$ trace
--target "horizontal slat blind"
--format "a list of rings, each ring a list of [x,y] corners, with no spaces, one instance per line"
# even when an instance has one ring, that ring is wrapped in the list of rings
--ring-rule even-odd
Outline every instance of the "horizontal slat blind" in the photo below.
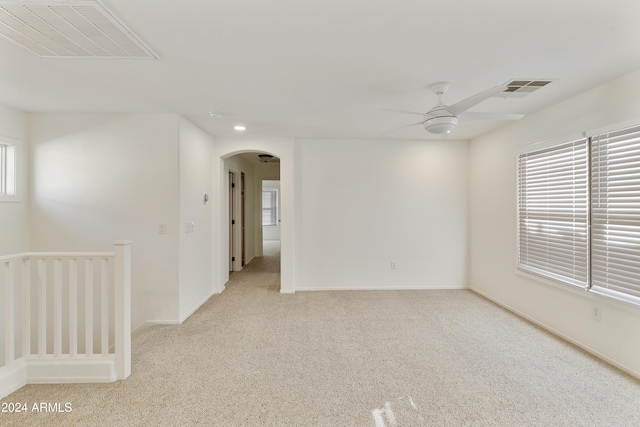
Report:
[[[588,284],[588,260],[589,254],[588,225],[589,221],[588,182],[588,151],[586,137],[581,139],[549,148],[518,155],[518,269],[586,288]]]
[[[591,291],[638,304],[640,300],[640,126],[609,133],[593,136],[591,146],[592,167],[591,171],[592,183],[592,272]]]
[[[262,191],[262,226],[271,225],[277,225],[277,189],[267,189]]]

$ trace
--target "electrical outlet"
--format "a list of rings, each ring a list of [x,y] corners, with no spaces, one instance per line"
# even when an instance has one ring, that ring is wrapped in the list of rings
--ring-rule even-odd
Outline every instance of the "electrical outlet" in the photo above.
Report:
[[[602,308],[600,305],[594,304],[591,309],[592,318],[598,321],[601,321],[602,319]]]
[[[395,260],[392,260],[391,263],[391,269],[395,269],[397,268],[397,264]]]

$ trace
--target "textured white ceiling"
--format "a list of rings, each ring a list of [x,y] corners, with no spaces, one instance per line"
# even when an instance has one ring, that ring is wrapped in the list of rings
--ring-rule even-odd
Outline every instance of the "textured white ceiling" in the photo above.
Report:
[[[247,125],[246,136],[287,136],[313,138],[368,138],[416,121],[419,117],[389,112],[384,109],[429,110],[437,99],[426,87],[437,80],[452,83],[443,101],[450,104],[513,78],[553,79],[554,83],[522,99],[489,99],[472,110],[529,113],[640,68],[640,2],[629,0],[590,1],[576,0],[451,0],[447,1],[413,0],[185,0],[178,2],[143,0],[102,0],[102,4],[114,14],[159,56],[159,60],[131,59],[45,59],[0,39],[0,103],[31,111],[64,112],[123,112],[174,113],[184,115],[215,136],[239,136],[232,126],[238,122]],[[501,123],[462,123],[450,138],[467,139],[487,131]],[[431,136],[418,126],[387,134],[384,138],[427,138]],[[210,119],[208,111],[224,112],[223,119]]]

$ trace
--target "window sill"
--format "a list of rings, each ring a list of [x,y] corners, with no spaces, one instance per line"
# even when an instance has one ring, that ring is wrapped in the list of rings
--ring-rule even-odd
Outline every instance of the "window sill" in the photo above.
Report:
[[[16,196],[8,196],[0,195],[0,203],[5,202],[10,202],[8,203],[15,202],[20,202],[22,201],[20,197]]]

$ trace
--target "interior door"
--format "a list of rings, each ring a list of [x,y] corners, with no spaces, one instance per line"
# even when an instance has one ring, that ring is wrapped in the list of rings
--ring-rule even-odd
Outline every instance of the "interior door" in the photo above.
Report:
[[[241,239],[240,243],[241,247],[241,264],[244,268],[246,258],[245,243],[246,239],[245,238],[246,211],[245,210],[245,173],[241,172],[240,180],[241,206]]]
[[[235,185],[234,178],[234,173],[229,170],[229,271],[232,272],[233,271],[234,251],[234,237],[235,217],[234,200],[235,198],[234,193],[235,193],[234,189]]]

